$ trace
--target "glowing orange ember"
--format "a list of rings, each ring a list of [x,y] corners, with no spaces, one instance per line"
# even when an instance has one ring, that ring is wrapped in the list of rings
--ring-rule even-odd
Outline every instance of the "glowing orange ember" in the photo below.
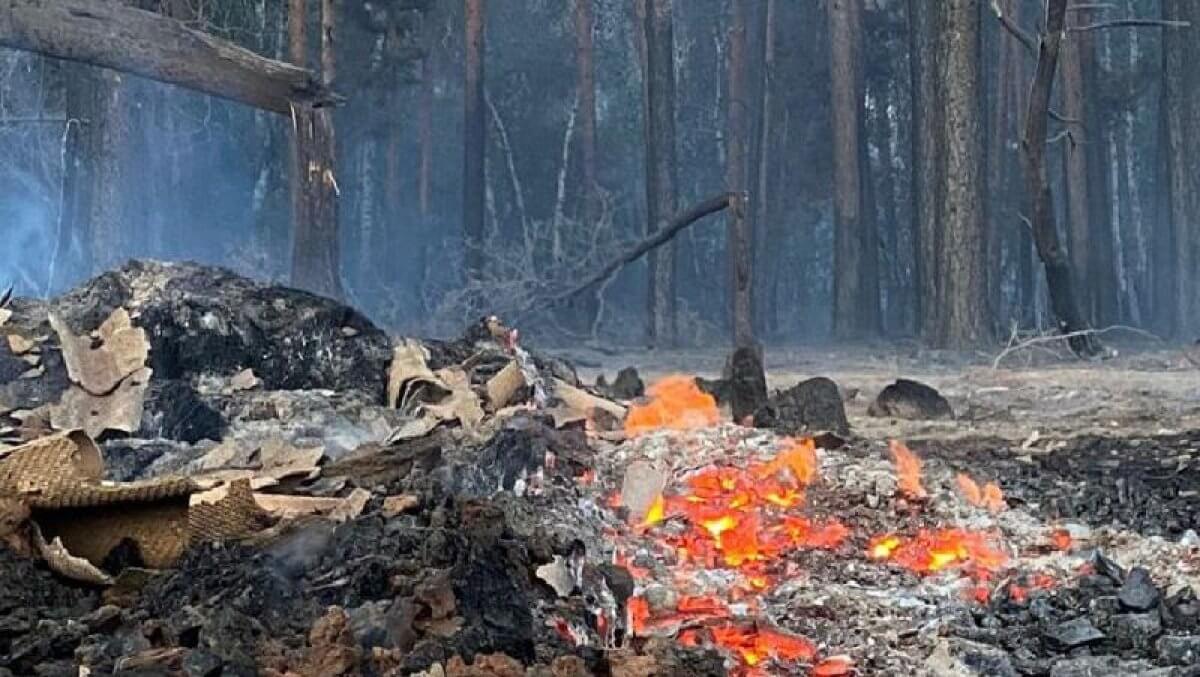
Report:
[[[647,511],[645,518],[643,519],[642,526],[651,526],[660,522],[665,518],[665,502],[663,497],[660,493],[656,498]]]
[[[1073,540],[1069,532],[1065,529],[1058,529],[1051,532],[1050,537],[1050,544],[1054,549],[1065,552],[1070,550],[1073,544]]]
[[[765,478],[785,469],[790,471],[793,479],[801,486],[808,486],[816,479],[819,468],[814,439],[805,438],[798,441],[792,441],[790,446],[781,452],[770,462],[756,470],[756,475],[761,478]]]
[[[908,540],[892,534],[872,539],[868,547],[868,556],[873,559],[886,560],[918,573],[931,573],[969,564],[981,570],[997,570],[1007,562],[1007,555],[991,545],[986,534],[954,528],[935,531],[920,530],[915,537]]]
[[[957,477],[957,481],[960,491],[970,504],[983,508],[993,513],[998,513],[1008,508],[1004,500],[1002,491],[996,483],[990,482],[981,488],[972,478],[965,474],[960,473]]]
[[[818,663],[812,670],[810,674],[814,677],[842,677],[853,673],[855,666],[854,660],[847,656],[832,656]]]
[[[727,625],[710,628],[714,643],[737,654],[746,666],[753,667],[769,659],[784,661],[811,661],[816,655],[816,647],[805,638],[765,628],[749,628],[733,625]]]
[[[628,413],[624,427],[626,434],[635,435],[659,429],[686,430],[715,425],[719,420],[719,412],[715,399],[710,395],[700,390],[692,377],[679,375],[663,378],[648,389],[649,401],[645,404],[633,406]]]
[[[926,498],[927,494],[921,483],[921,460],[902,442],[895,440],[890,440],[889,445],[896,471],[899,491],[912,498]]]

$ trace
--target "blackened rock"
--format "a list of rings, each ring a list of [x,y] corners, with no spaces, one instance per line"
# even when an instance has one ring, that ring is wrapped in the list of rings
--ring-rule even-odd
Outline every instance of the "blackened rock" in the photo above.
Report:
[[[757,348],[743,346],[736,349],[730,357],[728,379],[730,384],[731,408],[734,420],[739,422],[752,415],[766,404],[768,396],[765,373],[760,352]]]
[[[1118,594],[1121,603],[1130,610],[1142,612],[1147,611],[1157,606],[1160,600],[1160,594],[1158,589],[1151,578],[1149,571],[1143,567],[1135,567],[1127,576]]]
[[[206,650],[193,650],[183,660],[182,669],[185,677],[215,677],[221,674],[223,667],[223,662],[216,656]]]
[[[1173,671],[1169,668],[1157,668],[1144,661],[1124,661],[1112,656],[1095,656],[1060,660],[1054,664],[1050,672],[1050,677],[1170,677]]]
[[[1089,561],[1097,575],[1106,577],[1118,585],[1122,585],[1126,577],[1126,573],[1122,567],[1117,563],[1103,554],[1103,552],[1098,549],[1093,552]]]
[[[1065,648],[1072,648],[1103,639],[1105,635],[1093,625],[1087,617],[1080,617],[1051,626],[1043,632],[1045,637],[1055,643]]]
[[[202,399],[189,382],[178,380],[153,381],[147,391],[141,428],[138,436],[150,439],[164,439],[192,444],[204,439],[219,441],[223,439],[227,425],[222,415]]]
[[[612,592],[619,606],[623,607],[628,598],[632,596],[635,588],[635,582],[631,574],[625,567],[609,563],[602,563],[598,568],[608,587]]]
[[[933,420],[953,417],[953,411],[948,401],[935,389],[921,382],[905,379],[899,379],[883,389],[868,409],[868,414],[877,417],[890,417],[911,420]]]
[[[70,384],[65,365],[60,351],[43,348],[40,365],[43,371],[42,375],[36,378],[20,378],[20,374],[31,367],[22,360],[15,358],[23,366],[20,372],[15,370],[15,363],[10,362],[8,367],[4,370],[5,377],[13,374],[13,378],[0,378],[0,410],[33,409],[44,405],[58,403]],[[8,352],[7,341],[0,341],[0,350]]]
[[[791,388],[777,392],[769,398],[767,404],[753,415],[756,427],[775,429],[784,434],[797,434],[822,431],[831,431],[843,436],[849,435],[849,425],[840,393],[835,382],[825,377],[817,377],[802,382]]]
[[[619,399],[630,400],[645,396],[645,385],[635,367],[626,367],[619,371],[613,383],[608,389],[608,396]]]
[[[1126,650],[1145,651],[1151,647],[1154,641],[1162,633],[1161,619],[1157,612],[1137,614],[1121,614],[1114,616],[1111,620],[1111,629],[1108,633],[1118,648]]]
[[[183,379],[202,374],[232,374],[249,367],[262,379],[267,389],[316,389],[368,391],[376,401],[383,401],[387,368],[391,358],[389,337],[358,312],[338,302],[294,289],[258,283],[225,269],[188,263],[130,262],[117,270],[105,273],[55,300],[54,307],[78,335],[92,331],[118,307],[126,307],[135,317],[135,324],[146,329],[151,346],[149,361],[156,379]]]
[[[1114,617],[1121,614],[1123,610],[1121,603],[1118,597],[1110,595],[1095,597],[1089,603],[1089,613],[1090,617],[1097,627],[1102,628],[1105,632],[1110,628]]]
[[[184,455],[186,451],[178,443],[162,440],[114,439],[103,442],[101,450],[104,461],[106,479],[121,482],[130,481],[145,477],[150,466],[165,456]]]
[[[1173,636],[1167,635],[1159,638],[1156,644],[1156,650],[1161,661],[1173,665],[1185,666],[1200,665],[1200,636]]]
[[[1007,652],[1002,649],[979,643],[960,639],[952,639],[950,649],[951,653],[963,665],[973,670],[975,674],[988,677],[1018,677],[1019,674],[1013,665]]]

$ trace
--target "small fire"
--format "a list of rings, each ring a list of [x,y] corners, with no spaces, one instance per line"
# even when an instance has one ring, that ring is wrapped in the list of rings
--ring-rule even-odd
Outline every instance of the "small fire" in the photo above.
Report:
[[[896,471],[899,491],[910,498],[919,499],[927,498],[927,494],[921,483],[921,460],[903,443],[897,440],[890,440],[889,445]]]
[[[665,517],[665,501],[662,495],[659,494],[649,508],[642,522],[643,527],[651,526],[662,522]]]
[[[810,485],[817,477],[819,467],[814,439],[805,438],[798,441],[791,441],[790,446],[781,452],[770,462],[759,468],[755,469],[755,476],[765,479],[785,469],[789,470],[795,482],[803,487]]]
[[[1007,508],[1002,491],[996,483],[989,482],[981,488],[970,476],[960,473],[957,477],[958,488],[968,502],[975,506],[984,508],[993,513],[1003,512]]]
[[[1068,530],[1064,529],[1056,529],[1050,533],[1050,545],[1056,550],[1066,552],[1072,548],[1073,540]]]
[[[700,390],[692,377],[677,375],[667,377],[657,382],[648,389],[649,400],[646,404],[633,406],[628,413],[624,427],[626,434],[635,435],[659,429],[685,430],[715,425],[720,417],[715,398]]]
[[[956,528],[934,531],[921,530],[914,538],[907,539],[891,534],[875,537],[868,545],[868,557],[878,560],[886,560],[919,573],[932,573],[969,564],[981,570],[989,571],[1001,568],[1008,559],[1006,554],[989,543],[989,538],[984,534]]]
[[[848,656],[841,655],[829,657],[817,664],[812,670],[810,674],[814,677],[840,677],[851,675],[855,668],[855,662]]]

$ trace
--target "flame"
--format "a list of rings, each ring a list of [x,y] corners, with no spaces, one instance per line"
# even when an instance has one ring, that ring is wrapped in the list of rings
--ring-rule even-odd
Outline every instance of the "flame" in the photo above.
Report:
[[[659,494],[649,508],[640,526],[646,527],[661,523],[665,517],[665,503],[663,495]]]
[[[809,485],[817,478],[819,466],[814,439],[805,438],[799,441],[791,440],[789,447],[778,454],[772,461],[761,467],[756,469],[755,475],[762,479],[769,477],[784,469],[789,470],[795,482],[804,488]]]
[[[752,668],[769,659],[784,661],[811,661],[816,655],[816,647],[805,638],[766,628],[747,628],[735,625],[724,625],[710,628],[714,643],[723,648],[736,654],[745,665]]]
[[[896,471],[899,491],[911,498],[919,499],[926,498],[927,494],[921,483],[921,460],[903,443],[897,440],[890,440],[889,445]]]
[[[984,508],[993,513],[1001,512],[1007,508],[1002,491],[996,483],[990,481],[982,488],[968,475],[961,473],[956,477],[959,489],[968,502],[975,506]]]
[[[730,615],[730,611],[723,601],[713,596],[684,596],[677,601],[677,612],[681,614],[698,615],[709,615],[726,617]]]
[[[624,426],[626,434],[635,435],[659,429],[684,430],[715,425],[719,420],[719,412],[715,399],[710,395],[700,390],[692,377],[678,375],[666,377],[648,388],[649,402],[631,407]]]
[[[932,573],[969,564],[981,570],[990,571],[1001,568],[1007,561],[1007,555],[990,544],[987,535],[958,528],[950,528],[936,531],[921,530],[912,539],[904,539],[894,534],[876,537],[869,542],[867,554],[872,559],[889,561],[918,573]]]

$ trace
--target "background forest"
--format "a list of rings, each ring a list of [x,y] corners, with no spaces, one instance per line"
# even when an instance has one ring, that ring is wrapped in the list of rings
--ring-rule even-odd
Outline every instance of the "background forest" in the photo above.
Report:
[[[1014,329],[1060,328],[1034,242],[1021,146],[1047,13],[1045,0],[447,0],[141,0],[135,3],[268,57],[320,69],[344,102],[332,111],[336,156],[333,171],[341,294],[380,323],[400,331],[447,335],[483,311],[516,316],[521,325],[562,340],[596,339],[625,344],[697,345],[728,341],[740,317],[739,340],[791,343],[837,338],[920,337],[931,346],[962,347],[1004,338]],[[199,260],[283,283],[292,278],[291,140],[294,118],[129,75],[22,51],[0,49],[0,274],[25,295],[50,295],[131,257]],[[1052,211],[1083,321],[1067,327],[1129,325],[1166,335],[1195,338],[1200,206],[1200,6],[1189,0],[1116,0],[1069,5],[1046,129],[1045,160]],[[688,227],[670,244],[570,303],[549,305],[542,296],[570,287],[677,212],[726,190],[746,195],[739,205]],[[471,148],[482,158],[482,181],[475,185]]]

